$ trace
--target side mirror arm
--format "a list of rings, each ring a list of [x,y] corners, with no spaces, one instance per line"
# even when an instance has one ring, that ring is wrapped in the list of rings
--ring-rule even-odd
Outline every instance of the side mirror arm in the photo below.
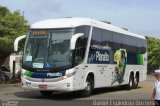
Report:
[[[74,50],[76,45],[76,42],[78,38],[84,36],[84,34],[82,33],[78,33],[72,36],[74,37],[71,38],[70,45],[70,50]]]
[[[14,42],[14,50],[15,52],[18,51],[18,45],[19,41],[27,37],[25,36],[27,35],[23,35],[18,37],[17,37]]]

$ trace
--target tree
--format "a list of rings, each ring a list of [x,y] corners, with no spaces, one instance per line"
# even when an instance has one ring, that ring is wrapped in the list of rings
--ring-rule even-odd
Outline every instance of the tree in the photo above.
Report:
[[[8,8],[6,7],[4,7],[0,6],[0,17],[2,17],[6,16],[9,12]]]
[[[148,71],[149,73],[153,73],[156,68],[157,70],[160,66],[160,39],[158,39],[151,37],[146,37],[148,45],[147,52],[148,50]]]
[[[25,32],[27,31],[29,26],[27,22],[24,17],[20,14],[21,12],[19,10],[12,12],[8,10],[8,8],[0,6],[0,58],[3,57],[10,55],[13,51],[13,43],[16,37],[20,36],[27,33]]]

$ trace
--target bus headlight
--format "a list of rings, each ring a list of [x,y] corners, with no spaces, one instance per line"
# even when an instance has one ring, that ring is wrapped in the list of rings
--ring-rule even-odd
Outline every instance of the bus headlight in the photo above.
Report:
[[[70,70],[66,70],[66,77],[63,78],[67,78],[73,76],[77,71],[74,69],[68,69]]]

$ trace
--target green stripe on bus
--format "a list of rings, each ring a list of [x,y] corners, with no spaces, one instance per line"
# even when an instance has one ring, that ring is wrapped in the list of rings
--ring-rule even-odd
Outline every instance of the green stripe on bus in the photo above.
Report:
[[[143,65],[144,63],[143,55],[142,54],[138,54],[137,57],[138,63],[139,65]]]
[[[33,73],[34,72],[27,71],[23,74],[29,77],[31,77]]]

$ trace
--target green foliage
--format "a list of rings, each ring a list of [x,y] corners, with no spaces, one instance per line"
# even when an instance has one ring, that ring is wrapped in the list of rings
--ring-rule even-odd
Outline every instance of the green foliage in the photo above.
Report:
[[[13,43],[12,40],[4,37],[5,38],[1,38],[0,36],[0,57],[3,57],[9,55],[13,50],[13,45],[12,47]]]
[[[148,45],[148,49],[147,47],[148,51],[148,71],[149,73],[153,73],[156,68],[157,70],[160,66],[160,39],[158,39],[151,37],[146,37]]]
[[[27,23],[27,22],[21,14],[22,13],[18,10],[14,12],[9,11],[8,8],[0,6],[0,57],[4,57],[4,56],[8,55],[13,52],[13,43],[16,37],[21,36],[21,35],[26,34],[27,30],[28,30],[29,26]],[[23,46],[23,43],[22,44]]]
[[[9,12],[8,8],[0,6],[0,17],[2,17],[6,16]]]

